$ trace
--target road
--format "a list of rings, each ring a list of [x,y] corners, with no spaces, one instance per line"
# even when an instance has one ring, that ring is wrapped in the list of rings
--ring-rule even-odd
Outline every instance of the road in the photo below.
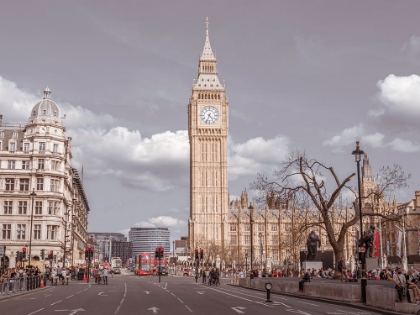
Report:
[[[265,303],[266,296],[264,292],[253,291],[226,285],[227,281],[223,280],[221,285],[217,287],[204,285],[200,281],[196,284],[194,278],[186,277],[161,277],[161,284],[158,283],[158,277],[138,277],[127,273],[109,278],[109,285],[103,285],[87,284],[80,281],[72,281],[69,286],[48,287],[42,290],[10,299],[0,301],[1,314],[26,315],[53,315],[81,315],[96,314],[100,315],[157,314],[169,314],[173,315],[194,313],[207,315],[244,314],[272,315],[276,314],[327,315],[372,315],[381,313],[361,310],[355,308],[308,300],[302,298],[277,295],[272,295],[272,303]]]

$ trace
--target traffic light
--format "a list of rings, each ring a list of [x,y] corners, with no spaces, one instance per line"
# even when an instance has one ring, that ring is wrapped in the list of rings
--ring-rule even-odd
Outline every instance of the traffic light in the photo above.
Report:
[[[19,251],[17,251],[16,256],[17,262],[20,262],[21,260],[21,252]]]
[[[26,247],[23,247],[22,250],[22,260],[26,259]]]
[[[199,258],[199,252],[197,248],[195,251],[195,260],[198,260]]]
[[[53,253],[52,249],[49,253],[48,258],[49,260],[53,260]]]
[[[85,249],[85,260],[89,260],[89,249],[87,246]]]
[[[40,253],[42,261],[43,260],[45,260],[45,250],[43,249],[41,249]]]
[[[94,249],[95,248],[91,247],[89,249],[89,260],[93,260]]]
[[[204,258],[204,252],[202,248],[200,251],[200,260],[203,260]]]

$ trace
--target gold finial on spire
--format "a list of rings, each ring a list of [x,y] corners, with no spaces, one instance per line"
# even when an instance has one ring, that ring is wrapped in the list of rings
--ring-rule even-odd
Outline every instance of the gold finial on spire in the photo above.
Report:
[[[209,26],[208,17],[206,17],[206,24],[205,22],[206,26],[206,35],[208,35]]]

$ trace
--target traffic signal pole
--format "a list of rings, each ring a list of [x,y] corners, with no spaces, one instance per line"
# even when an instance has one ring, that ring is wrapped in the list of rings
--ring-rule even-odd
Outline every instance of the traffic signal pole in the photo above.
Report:
[[[159,267],[158,271],[159,277],[159,283],[161,283],[161,255],[163,254],[161,250],[159,253],[159,259],[158,257],[159,261]]]

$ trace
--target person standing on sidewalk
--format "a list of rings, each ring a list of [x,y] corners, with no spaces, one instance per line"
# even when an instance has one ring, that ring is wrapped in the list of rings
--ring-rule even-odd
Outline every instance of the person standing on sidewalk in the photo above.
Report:
[[[338,264],[338,270],[341,274],[340,279],[341,277],[341,282],[343,281],[343,277],[345,278],[345,282],[348,282],[348,276],[347,271],[346,264],[343,257],[342,256]]]

